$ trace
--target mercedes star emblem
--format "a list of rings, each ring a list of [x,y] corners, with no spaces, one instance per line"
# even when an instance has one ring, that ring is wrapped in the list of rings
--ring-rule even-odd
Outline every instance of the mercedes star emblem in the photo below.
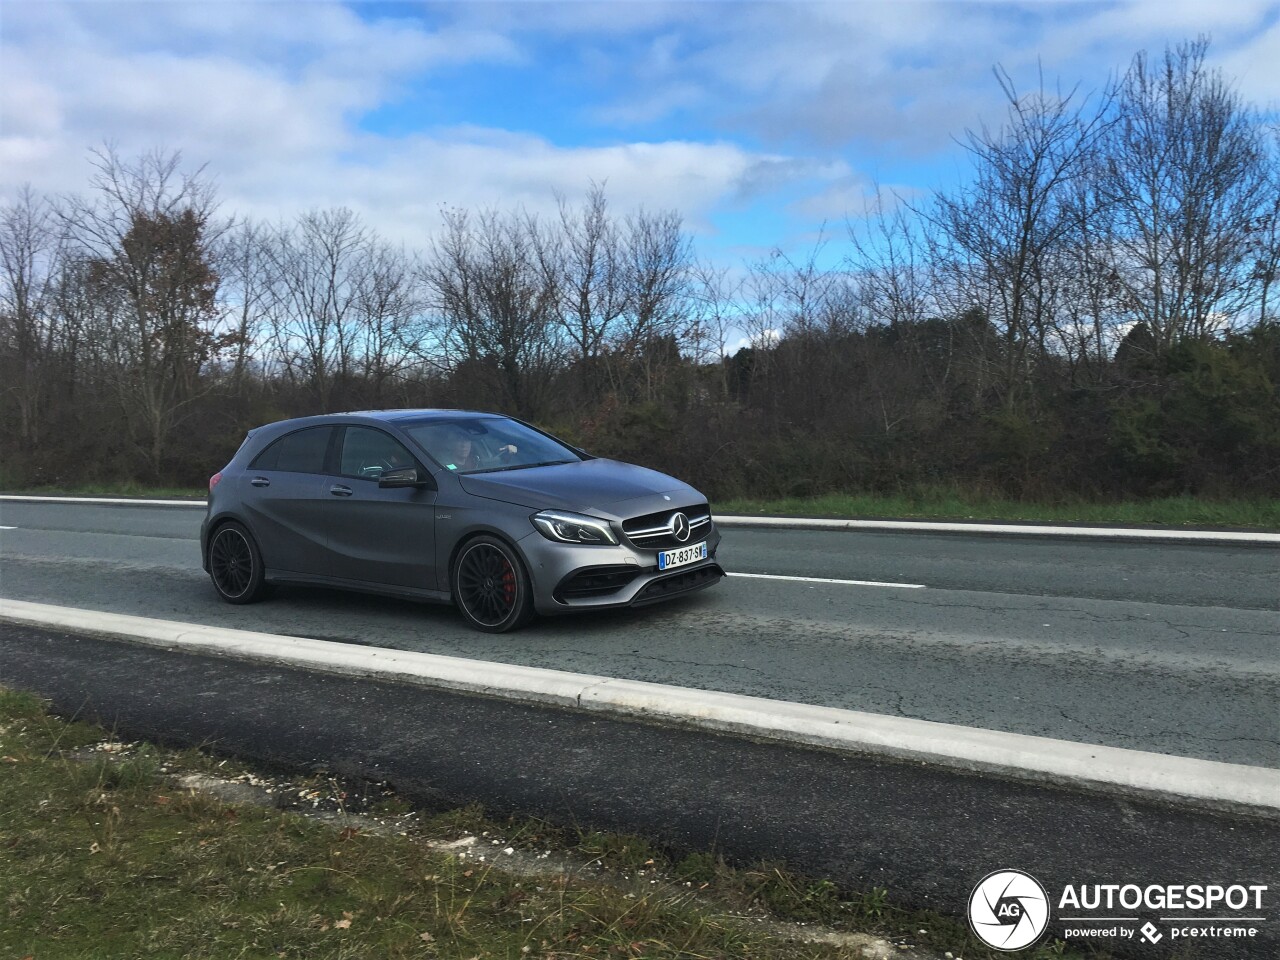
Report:
[[[679,542],[684,542],[688,540],[691,532],[691,526],[687,517],[681,511],[673,514],[670,521],[671,531],[675,539]]]

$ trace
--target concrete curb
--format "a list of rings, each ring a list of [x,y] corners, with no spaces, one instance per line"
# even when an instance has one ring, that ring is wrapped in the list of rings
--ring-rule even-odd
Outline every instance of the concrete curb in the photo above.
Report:
[[[1059,526],[1043,524],[835,519],[827,518],[716,515],[716,524],[725,527],[801,529],[812,530],[878,530],[935,533],[958,533],[1023,536],[1047,536],[1126,540],[1248,543],[1280,545],[1280,533],[1158,528],[1085,526]],[[0,495],[0,501],[97,504],[102,505],[166,506],[205,508],[205,502],[197,500],[17,495]]]
[[[277,664],[350,676],[363,676],[526,702],[540,703],[830,749],[858,755],[914,761],[1038,782],[1280,817],[1280,770],[1222,763],[724,693],[452,657],[250,632],[4,599],[0,601],[0,620],[122,639],[162,648]]]

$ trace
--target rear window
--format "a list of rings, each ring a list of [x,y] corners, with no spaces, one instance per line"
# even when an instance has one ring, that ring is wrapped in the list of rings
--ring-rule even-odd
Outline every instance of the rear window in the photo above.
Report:
[[[267,447],[251,464],[251,469],[306,473],[324,473],[326,456],[333,428],[327,425],[300,430],[280,438]]]

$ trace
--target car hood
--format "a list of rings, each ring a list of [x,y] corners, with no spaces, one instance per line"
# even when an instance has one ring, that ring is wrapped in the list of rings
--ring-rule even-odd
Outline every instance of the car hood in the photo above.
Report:
[[[608,519],[618,520],[663,508],[701,502],[704,498],[692,487],[665,474],[635,465],[604,459],[594,459],[580,462],[499,472],[464,475],[458,478],[463,489],[469,494],[538,509],[557,509],[588,513]]]

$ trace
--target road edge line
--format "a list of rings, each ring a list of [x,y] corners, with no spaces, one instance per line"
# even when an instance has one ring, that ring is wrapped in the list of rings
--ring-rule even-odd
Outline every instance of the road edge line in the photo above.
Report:
[[[75,496],[44,496],[13,494],[0,494],[0,501],[47,503],[68,503],[145,506],[176,506],[205,508],[208,501],[191,499],[154,499]]]
[[[1174,756],[719,692],[439,655],[261,633],[5,599],[0,599],[0,620],[122,639],[151,646],[393,681],[524,702],[541,703],[787,743],[820,747],[860,756],[916,762],[1046,784],[1270,816],[1280,816],[1280,770]]]
[[[718,526],[750,528],[776,528],[818,530],[878,530],[937,533],[974,533],[999,535],[1073,537],[1101,539],[1183,541],[1280,544],[1280,533],[1212,530],[1183,530],[1174,528],[1138,527],[1055,526],[1050,524],[1017,524],[977,522],[921,521],[725,515],[717,515],[714,520]],[[78,503],[104,505],[169,506],[205,508],[207,502],[198,500],[154,499],[0,494],[0,501],[21,502]]]
[[[750,528],[777,528],[813,530],[865,530],[1067,537],[1100,539],[1182,541],[1280,544],[1280,533],[1242,531],[1188,530],[1164,528],[1129,528],[968,522],[872,520],[821,518],[803,518],[759,516],[716,515],[716,526]]]

